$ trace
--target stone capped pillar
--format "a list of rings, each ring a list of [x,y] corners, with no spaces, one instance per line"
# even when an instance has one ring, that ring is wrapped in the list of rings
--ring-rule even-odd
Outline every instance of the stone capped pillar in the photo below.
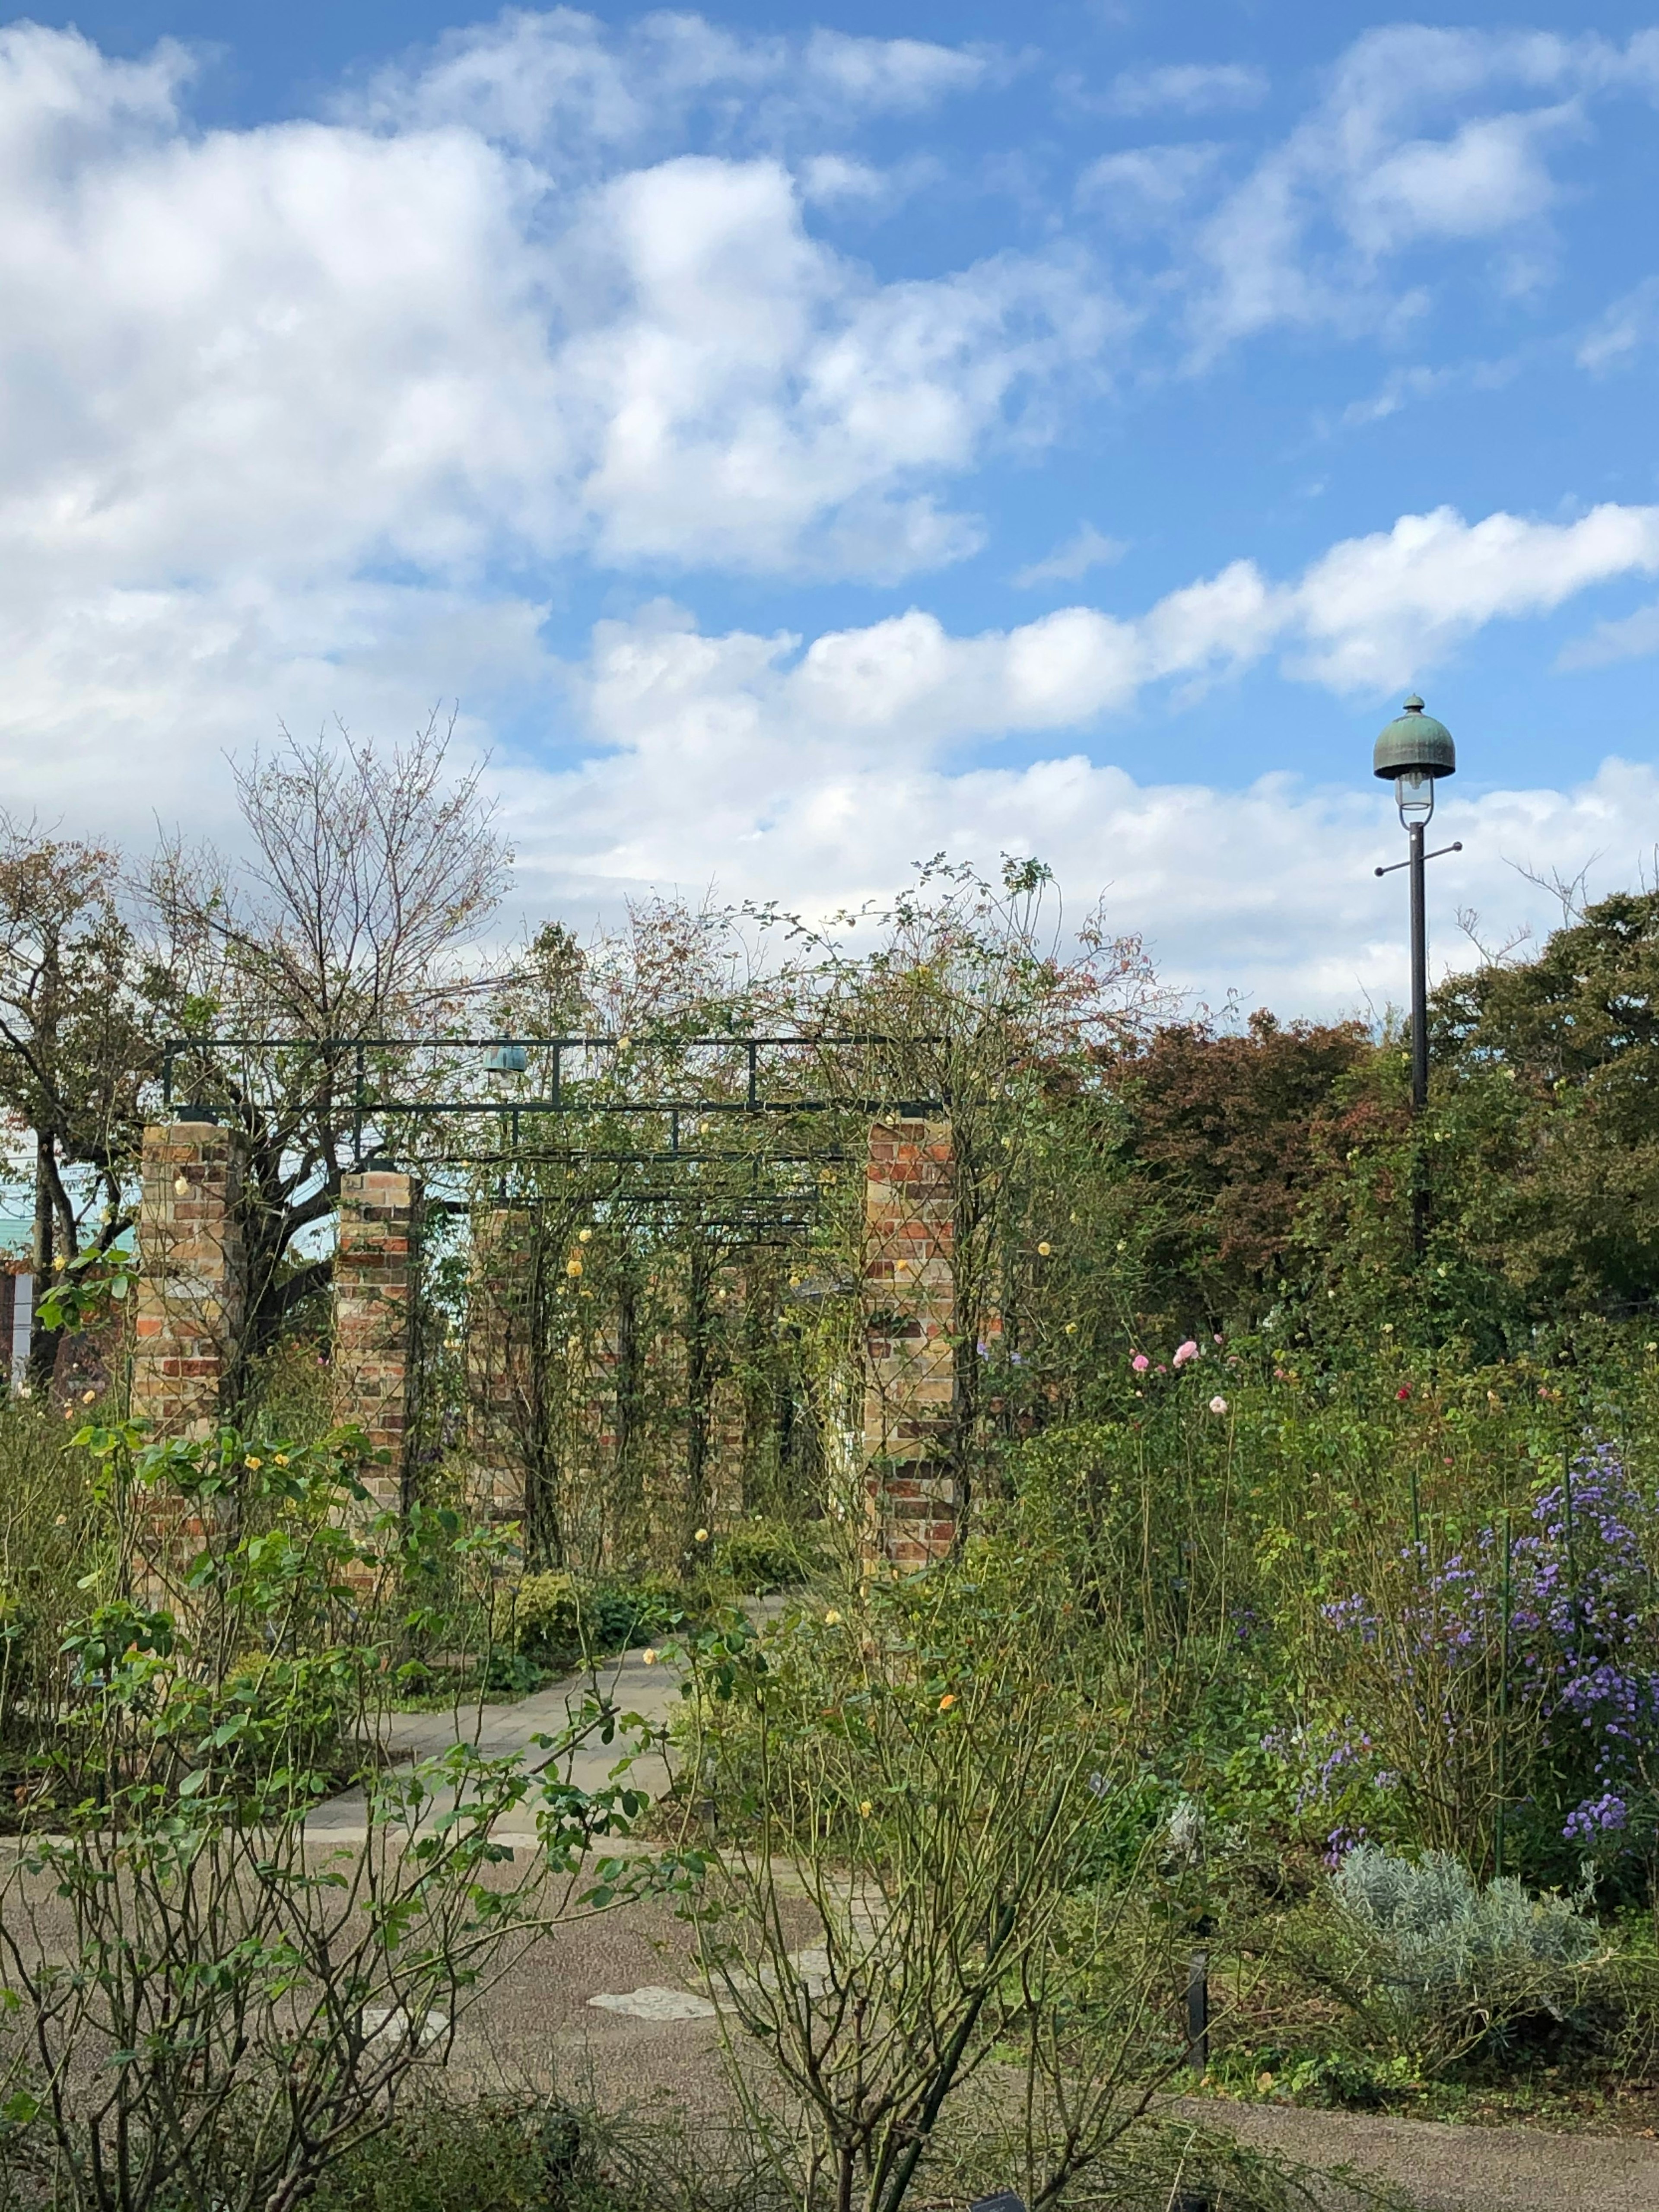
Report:
[[[199,1439],[212,1435],[234,1381],[246,1302],[246,1266],[239,1212],[245,1152],[235,1132],[210,1122],[179,1121],[145,1128],[143,1144],[143,1189],[138,1229],[139,1274],[136,1290],[131,1395],[133,1416],[149,1424],[151,1437]]]
[[[385,1170],[367,1170],[342,1176],[334,1282],[334,1416],[337,1422],[355,1424],[366,1431],[373,1455],[358,1472],[377,1510],[401,1510],[404,1499],[415,1370],[415,1328],[419,1257],[419,1187],[409,1174]]]
[[[866,1343],[864,1444],[870,1548],[902,1568],[915,1568],[948,1552],[955,1540],[960,1496],[956,1474],[956,1293],[954,1271],[954,1164],[951,1126],[944,1120],[907,1119],[873,1125],[869,1136],[863,1279]]]

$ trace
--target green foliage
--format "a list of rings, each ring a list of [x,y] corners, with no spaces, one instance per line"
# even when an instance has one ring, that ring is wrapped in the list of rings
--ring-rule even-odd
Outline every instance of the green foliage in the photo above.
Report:
[[[763,1594],[789,1589],[810,1580],[824,1568],[825,1554],[820,1529],[757,1516],[720,1535],[714,1546],[714,1561],[719,1572],[742,1593]]]
[[[207,1441],[144,1443],[134,1427],[90,1427],[76,1438],[96,1463],[93,1488],[118,1538],[84,1617],[64,1634],[52,1821],[10,1857],[0,1894],[8,2000],[31,2019],[30,2037],[2,2054],[0,2166],[52,2172],[64,2212],[123,2212],[133,2204],[216,2203],[229,2212],[263,2212],[305,2201],[329,2166],[382,2127],[392,2094],[432,2041],[446,2053],[456,2021],[507,1936],[648,1888],[659,1877],[649,1858],[588,1857],[600,1839],[625,1833],[645,1799],[620,1782],[590,1796],[569,1780],[569,1759],[591,1729],[616,1738],[617,1718],[596,1707],[541,1747],[535,1771],[462,1746],[409,1771],[364,1766],[363,1838],[319,1855],[305,1820],[338,1781],[326,1754],[368,1734],[401,1629],[402,1573],[431,1524],[367,1516],[359,1434],[340,1430],[313,1447],[222,1431]],[[532,1817],[540,1847],[519,1870],[492,1832],[508,1814]]]
[[[1148,1993],[1169,1972],[1170,1916],[1143,1910],[1133,1880],[1108,1887],[1098,1879],[1123,1823],[1119,1798],[1133,1775],[1134,1692],[1075,1632],[1060,1557],[1048,1547],[983,1539],[957,1560],[909,1578],[883,1578],[793,1613],[763,1640],[734,1620],[694,1641],[684,1753],[727,1849],[698,1912],[706,1972],[734,2028],[754,2039],[810,2125],[800,2201],[896,2212],[970,2082],[999,2055],[1024,2067],[1030,2089],[1015,2163],[1033,2202],[1056,2197],[1070,2178],[1107,2162],[1135,2116],[1129,2081],[1152,2081],[1180,2064],[1181,2045],[1148,2021]],[[1065,2125],[1048,2125],[1064,2099]]]
[[[1356,2001],[1389,2041],[1417,2051],[1429,2045],[1440,2056],[1459,2055],[1540,2014],[1559,2023],[1585,1992],[1589,1970],[1604,1954],[1601,1933],[1576,1903],[1557,1895],[1534,1896],[1510,1876],[1480,1885],[1462,1862],[1443,1852],[1429,1852],[1415,1863],[1363,1844],[1346,1854],[1332,1880],[1340,1963],[1333,1979],[1353,1990]]]
[[[583,1581],[562,1571],[549,1571],[525,1575],[509,1586],[507,1593],[514,1652],[536,1667],[558,1672],[663,1638],[706,1609],[702,1592],[671,1576],[647,1574]]]
[[[129,1293],[137,1272],[134,1255],[121,1250],[101,1250],[94,1248],[74,1255],[54,1274],[36,1310],[40,1327],[50,1331],[88,1329],[107,1321]]]
[[[109,1518],[98,1497],[92,1462],[69,1443],[70,1428],[52,1409],[38,1401],[12,1397],[0,1402],[0,1753],[9,1786],[0,1806],[15,1815],[48,1787],[44,1765],[63,1686],[62,1644],[73,1620],[86,1610],[85,1582],[109,1563],[114,1548]]]
[[[560,2117],[527,2104],[487,2097],[466,2102],[429,2088],[392,2118],[384,2130],[362,2141],[323,2178],[311,2202],[316,2212],[559,2212],[570,2203],[571,2161],[549,2151],[547,2121]]]
[[[548,1571],[524,1575],[512,1593],[511,1604],[515,1650],[527,1659],[552,1669],[563,1668],[579,1659],[582,1650],[581,1617],[574,1579],[567,1571]]]

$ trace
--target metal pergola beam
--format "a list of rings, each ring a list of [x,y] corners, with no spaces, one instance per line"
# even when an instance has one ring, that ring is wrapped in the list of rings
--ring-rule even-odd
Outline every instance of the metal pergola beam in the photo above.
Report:
[[[552,1037],[478,1036],[445,1038],[386,1036],[309,1039],[252,1035],[173,1037],[164,1041],[162,1100],[172,1109],[179,1068],[195,1063],[205,1071],[218,1051],[258,1050],[305,1054],[345,1066],[351,1093],[339,1119],[349,1123],[356,1167],[401,1161],[426,1169],[468,1168],[495,1173],[538,1166],[693,1169],[749,1164],[757,1182],[763,1170],[849,1163],[854,1156],[839,1143],[771,1154],[733,1147],[689,1151],[682,1141],[684,1123],[715,1116],[755,1118],[833,1114],[921,1117],[947,1110],[943,1100],[772,1095],[762,1090],[762,1054],[866,1049],[901,1042],[883,1033],[792,1033],[747,1036],[728,1033],[708,1036],[668,1038],[616,1033]],[[368,1057],[371,1053],[449,1054],[503,1048],[546,1054],[549,1089],[533,1097],[489,1096],[453,1100],[376,1098],[370,1091]],[[704,1051],[739,1056],[740,1091],[617,1099],[573,1097],[565,1055],[576,1052],[654,1053],[682,1056]],[[819,1209],[820,1191],[790,1188],[744,1198],[730,1192],[698,1193],[695,1181],[678,1192],[622,1185],[591,1193],[593,1202],[605,1205],[694,1208],[704,1203],[809,1209],[794,1218],[772,1213],[763,1225],[805,1231]],[[666,1147],[522,1146],[518,1140],[526,1117],[657,1118],[669,1124]],[[364,1141],[372,1127],[385,1139],[389,1124],[448,1121],[470,1117],[494,1120],[511,1139],[491,1152],[469,1144],[464,1150],[425,1157],[408,1146]],[[474,1211],[474,1201],[434,1200],[453,1212]],[[908,1042],[934,1045],[945,1040],[926,1036]],[[726,1218],[707,1224],[738,1227],[744,1223]]]

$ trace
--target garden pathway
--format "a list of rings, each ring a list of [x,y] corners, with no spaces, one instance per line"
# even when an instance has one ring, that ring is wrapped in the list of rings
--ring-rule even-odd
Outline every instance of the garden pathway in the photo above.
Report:
[[[725,2071],[709,2008],[689,1990],[688,1931],[665,1904],[651,1901],[556,1929],[519,1958],[460,2027],[450,2065],[481,2085],[550,2087],[555,2081],[605,2106],[671,2105],[695,2118],[720,2118],[729,2108]],[[1318,2168],[1347,2165],[1392,2186],[1416,2212],[1659,2212],[1659,2145],[1636,2138],[1454,2125],[1267,2105],[1238,2105],[1206,2098],[1177,2100],[1174,2108],[1209,2126],[1232,2127],[1249,2145]],[[518,1703],[386,1716],[381,1741],[392,1757],[411,1759],[440,1754],[459,1739],[495,1757],[537,1753],[532,1738],[561,1731],[595,1690],[594,1676],[572,1675]],[[618,1708],[661,1729],[678,1699],[679,1675],[635,1650],[600,1668],[597,1682]],[[328,1800],[310,1819],[307,1834],[326,1845],[362,1840],[365,1819],[361,1791]],[[587,1790],[605,1786],[619,1751],[594,1743],[575,1753],[572,1778]],[[668,1786],[667,1765],[654,1751],[635,1762],[628,1779],[659,1793]],[[1356,2200],[1334,2190],[1332,2212],[1349,2212]],[[510,1844],[518,1832],[506,1822],[499,1832]]]
[[[390,1760],[411,1762],[441,1755],[459,1741],[495,1759],[523,1756],[532,1766],[548,1755],[535,1746],[538,1735],[558,1735],[599,1691],[621,1712],[635,1714],[654,1731],[663,1728],[678,1698],[679,1674],[672,1668],[647,1662],[645,1650],[637,1650],[602,1663],[593,1672],[569,1675],[517,1702],[464,1705],[428,1712],[393,1712],[382,1717],[379,1738]],[[307,1821],[307,1838],[325,1844],[362,1841],[366,1825],[363,1793],[353,1789],[325,1802]],[[579,1747],[569,1761],[569,1779],[589,1793],[607,1786],[624,1748],[619,1741],[605,1746],[595,1739]],[[637,1758],[625,1777],[629,1784],[659,1796],[668,1788],[669,1771],[660,1753],[653,1750]],[[533,1822],[527,1814],[500,1823],[502,1840],[534,1834]]]
[[[1392,2185],[1418,2212],[1655,2212],[1659,2206],[1659,2145],[1631,2137],[1563,2134],[1520,2128],[1486,2128],[1273,2106],[1237,2106],[1207,2099],[1182,2100],[1182,2109],[1211,2125],[1227,2125],[1252,2149],[1275,2153],[1319,2168],[1346,2165]]]

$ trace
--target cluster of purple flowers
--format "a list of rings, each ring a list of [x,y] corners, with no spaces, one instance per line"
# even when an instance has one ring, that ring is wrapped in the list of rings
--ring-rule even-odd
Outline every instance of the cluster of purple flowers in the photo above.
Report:
[[[1527,1528],[1509,1545],[1506,1655],[1503,1536],[1488,1526],[1468,1553],[1455,1554],[1432,1572],[1415,1546],[1405,1556],[1423,1571],[1422,1598],[1404,1616],[1394,1663],[1429,1697],[1433,1682],[1479,1666],[1492,1674],[1507,1658],[1510,1697],[1524,1705],[1540,1730],[1543,1759],[1528,1794],[1561,1805],[1576,1789],[1583,1793],[1566,1814],[1561,1832],[1568,1842],[1595,1843],[1625,1831],[1651,1753],[1659,1752],[1659,1694],[1649,1572],[1639,1530],[1652,1520],[1613,1447],[1602,1446],[1584,1455],[1562,1480],[1536,1499]],[[1376,1644],[1383,1627],[1370,1601],[1358,1594],[1323,1607],[1332,1626]],[[1466,1724],[1449,1700],[1439,1717],[1449,1735]]]
[[[1563,1830],[1566,1840],[1589,1843],[1597,1842],[1608,1834],[1622,1832],[1629,1822],[1629,1807],[1626,1798],[1610,1790],[1598,1798],[1583,1800],[1568,1816]]]

